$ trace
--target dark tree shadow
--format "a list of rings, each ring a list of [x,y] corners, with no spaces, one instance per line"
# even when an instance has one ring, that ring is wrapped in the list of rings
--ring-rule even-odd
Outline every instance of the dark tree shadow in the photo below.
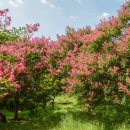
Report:
[[[18,121],[8,120],[9,121],[5,124],[1,122],[0,123],[0,130],[30,130],[31,127],[31,130],[36,130],[38,129],[43,130],[41,129],[46,130],[48,130],[52,128],[57,127],[57,124],[58,126],[61,120],[64,115],[64,113],[56,112],[55,112],[52,110],[48,111],[42,111],[33,115],[29,116],[26,116],[28,117]]]

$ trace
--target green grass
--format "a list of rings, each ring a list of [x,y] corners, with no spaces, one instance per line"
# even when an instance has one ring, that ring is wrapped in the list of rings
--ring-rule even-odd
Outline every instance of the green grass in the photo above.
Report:
[[[55,101],[59,103],[55,105],[55,110],[52,110],[50,105],[46,111],[41,111],[34,115],[29,116],[28,110],[20,113],[20,117],[24,117],[24,120],[17,121],[13,121],[9,120],[13,117],[13,113],[8,111],[4,110],[3,111],[4,114],[8,115],[8,123],[4,124],[0,122],[0,130],[130,130],[130,116],[129,109],[120,106],[117,112],[116,108],[112,106],[108,107],[110,108],[104,107],[102,107],[102,111],[101,109],[97,114],[98,115],[92,115],[88,113],[84,110],[81,111],[79,106],[78,106],[75,97],[62,96],[58,97],[57,97]],[[67,104],[61,104],[64,102],[70,102]]]

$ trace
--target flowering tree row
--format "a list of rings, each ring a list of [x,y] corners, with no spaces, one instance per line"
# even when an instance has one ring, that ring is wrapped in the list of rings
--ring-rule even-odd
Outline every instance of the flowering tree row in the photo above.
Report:
[[[129,43],[130,39],[130,28],[129,24],[130,18],[130,3],[128,2],[122,6],[118,13],[116,17],[112,16],[107,20],[103,20],[93,29],[88,26],[84,28],[76,30],[67,26],[66,35],[58,36],[56,41],[52,41],[44,37],[40,38],[32,38],[33,33],[37,31],[39,27],[39,24],[27,25],[18,29],[14,28],[10,29],[7,29],[10,24],[11,19],[8,15],[8,9],[0,10],[0,15],[1,19],[0,24],[0,92],[0,99],[8,99],[8,97],[13,97],[15,112],[14,119],[18,119],[18,115],[19,105],[22,98],[23,103],[28,105],[32,99],[34,103],[31,103],[31,107],[35,107],[39,101],[45,107],[48,102],[56,97],[59,93],[64,91],[69,92],[73,92],[79,96],[80,102],[84,103],[86,108],[92,111],[95,108],[101,104],[111,103],[112,104],[125,104],[130,94],[130,74],[129,76],[130,68],[130,47]]]

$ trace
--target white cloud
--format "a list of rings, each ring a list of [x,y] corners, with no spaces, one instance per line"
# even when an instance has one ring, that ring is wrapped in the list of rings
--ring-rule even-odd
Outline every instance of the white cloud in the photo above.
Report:
[[[119,0],[125,3],[130,1],[130,0]]]
[[[56,6],[52,4],[48,5],[52,8],[56,8]]]
[[[17,3],[22,4],[23,4],[23,0],[15,0]]]
[[[130,1],[130,0],[116,0],[116,1],[121,3],[124,4],[129,1]]]
[[[18,7],[18,6],[23,4],[23,0],[9,0],[8,3],[9,4],[14,7]]]
[[[82,2],[81,0],[80,0],[76,0],[81,6]]]
[[[70,18],[74,20],[78,18],[75,16],[70,16]]]
[[[129,0],[116,0],[119,2],[124,2],[124,3],[128,1]]]
[[[58,8],[53,4],[48,1],[50,0],[40,0],[43,4],[47,5],[51,8]]]
[[[39,0],[44,4],[48,4],[50,2],[47,0]]]
[[[103,12],[102,14],[98,16],[98,19],[102,19],[107,18],[111,15],[110,14],[106,12]]]
[[[8,2],[11,6],[16,7],[18,7],[18,4],[11,0],[8,1]]]

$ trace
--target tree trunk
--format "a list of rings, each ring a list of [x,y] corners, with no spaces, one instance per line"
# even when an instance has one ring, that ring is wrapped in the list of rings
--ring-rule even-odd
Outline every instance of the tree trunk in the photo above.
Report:
[[[47,104],[47,99],[45,97],[43,100],[43,105],[42,107],[45,111]]]
[[[14,96],[14,120],[18,120],[18,116],[19,104],[19,99],[16,93]]]
[[[3,123],[6,123],[7,122],[6,117],[5,115],[0,112],[0,116],[2,120]]]
[[[52,101],[52,107],[54,111],[55,108],[55,96]]]

